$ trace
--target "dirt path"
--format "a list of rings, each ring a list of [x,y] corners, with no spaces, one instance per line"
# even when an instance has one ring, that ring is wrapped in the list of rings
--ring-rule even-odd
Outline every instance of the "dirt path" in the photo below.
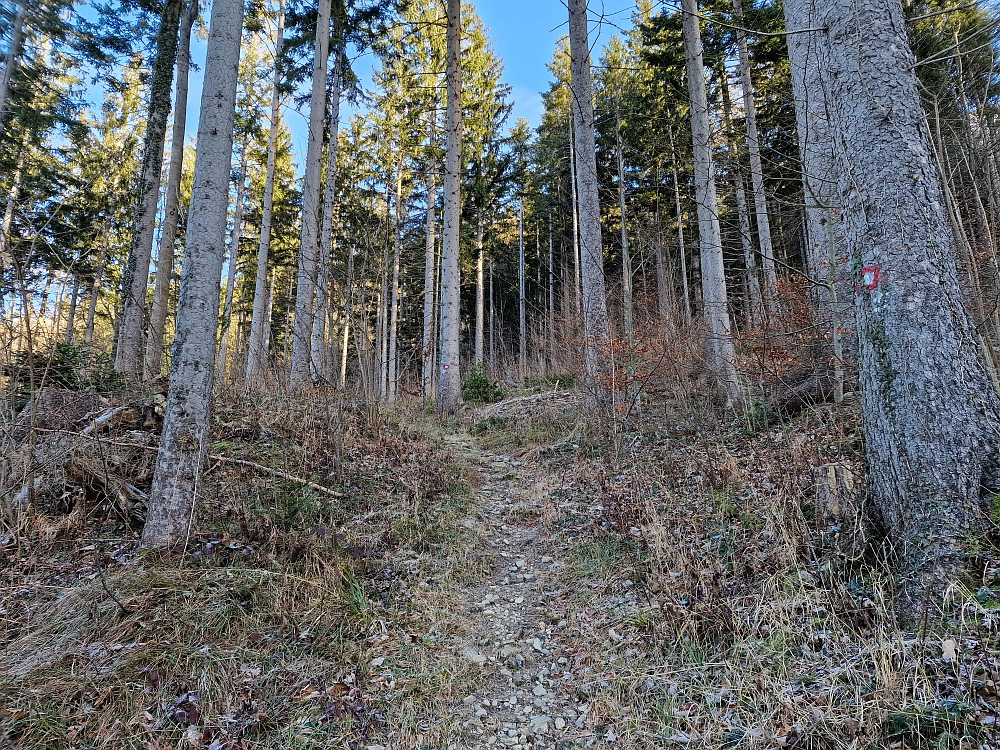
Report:
[[[475,694],[465,698],[457,738],[448,747],[464,750],[550,748],[590,748],[604,744],[586,726],[589,706],[577,678],[577,657],[568,641],[572,604],[562,574],[566,563],[559,559],[565,541],[551,534],[539,520],[549,506],[549,481],[537,469],[510,457],[483,451],[467,433],[445,437],[447,443],[463,461],[477,468],[485,479],[476,492],[480,522],[488,526],[484,535],[498,559],[492,574],[484,583],[461,592],[464,609],[479,626],[466,637],[448,645],[459,655],[482,666],[482,684]]]

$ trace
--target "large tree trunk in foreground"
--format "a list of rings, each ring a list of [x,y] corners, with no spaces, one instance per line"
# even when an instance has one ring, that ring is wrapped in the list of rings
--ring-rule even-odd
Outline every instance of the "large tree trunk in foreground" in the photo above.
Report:
[[[825,0],[815,6],[814,26],[826,29],[820,46],[822,76],[837,152],[846,244],[855,272],[861,402],[872,500],[899,554],[902,568],[904,612],[917,615],[926,595],[939,594],[961,574],[968,546],[986,527],[988,510],[984,497],[996,494],[1000,403],[985,366],[978,335],[965,305],[967,297],[957,268],[955,238],[947,219],[940,175],[934,161],[899,0]],[[806,24],[792,15],[798,29]]]
[[[695,192],[698,211],[704,317],[707,329],[706,353],[720,392],[732,406],[740,401],[740,391],[731,330],[719,218],[719,211],[712,153],[712,143],[698,11],[698,0],[683,0],[683,31],[688,85],[691,104],[691,122],[694,157]]]
[[[574,127],[579,208],[583,312],[585,335],[585,356],[588,384],[591,390],[601,401],[604,397],[605,381],[611,378],[610,330],[607,309],[597,172],[590,48],[588,39],[587,0],[569,0],[569,16]]]
[[[267,341],[267,329],[269,322],[270,296],[268,290],[268,261],[272,223],[277,135],[281,114],[280,89],[280,73],[278,67],[283,45],[285,1],[279,0],[274,65],[266,173],[258,253],[258,259],[251,327],[247,351],[246,388],[252,390],[260,386],[266,367],[268,350]]]
[[[438,406],[442,412],[454,414],[461,402],[460,344],[460,274],[459,259],[460,253],[462,117],[461,20],[461,0],[447,0],[447,115],[444,199],[444,214],[441,292],[441,365]]]
[[[329,49],[331,0],[320,0],[318,14],[310,106],[310,113],[302,201],[303,208],[298,263],[289,386],[293,390],[303,388],[311,383],[311,347],[315,294],[317,281],[318,239],[320,216],[320,179],[322,168],[322,154],[326,101],[327,66]]]
[[[130,249],[123,282],[124,304],[116,356],[116,370],[137,379],[143,375],[144,354],[143,335],[146,296],[160,185],[166,127],[171,107],[170,96],[177,53],[180,18],[184,0],[167,0],[163,9],[157,40],[157,52],[153,68],[139,191]]]
[[[165,416],[142,541],[144,547],[174,547],[183,544],[189,531],[207,443],[219,309],[220,279],[224,257],[237,78],[244,13],[243,0],[214,0],[198,131],[198,143],[176,327]]]
[[[174,246],[179,215],[180,182],[182,177],[190,63],[190,45],[192,29],[199,12],[199,0],[189,0],[188,7],[181,24],[176,65],[176,86],[170,157],[168,172],[166,202],[156,269],[156,278],[143,366],[144,376],[146,380],[159,376],[161,368],[170,293],[174,262]]]

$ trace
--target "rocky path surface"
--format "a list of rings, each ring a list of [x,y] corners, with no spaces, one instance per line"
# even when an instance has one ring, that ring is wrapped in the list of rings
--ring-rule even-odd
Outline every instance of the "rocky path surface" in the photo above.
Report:
[[[484,475],[483,484],[476,490],[480,522],[487,526],[486,536],[497,561],[491,578],[464,593],[462,602],[478,629],[450,646],[459,654],[482,667],[482,684],[475,694],[466,697],[460,709],[459,737],[448,744],[450,749],[477,750],[492,748],[565,750],[603,746],[604,742],[587,729],[586,685],[578,683],[578,656],[569,641],[569,584],[562,574],[566,563],[558,558],[563,544],[538,521],[548,502],[548,479],[537,470],[513,458],[483,451],[469,435],[462,433],[445,438],[455,452]]]

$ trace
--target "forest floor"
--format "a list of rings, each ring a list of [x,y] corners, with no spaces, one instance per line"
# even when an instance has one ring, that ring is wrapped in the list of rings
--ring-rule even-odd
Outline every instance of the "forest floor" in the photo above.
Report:
[[[40,513],[29,523],[1,528],[0,748],[299,748],[576,750],[580,748],[917,748],[999,750],[1000,576],[995,551],[984,547],[981,572],[950,599],[946,614],[901,629],[892,610],[891,577],[870,541],[850,534],[816,505],[813,465],[836,465],[860,474],[858,423],[849,406],[813,408],[791,421],[755,425],[752,420],[720,421],[692,400],[674,399],[650,406],[626,424],[603,426],[571,394],[476,411],[446,423],[410,405],[387,417],[351,409],[331,394],[305,404],[281,399],[222,402],[216,410],[204,496],[184,555],[160,557],[137,550],[137,516],[108,487],[148,487],[156,428],[126,422],[95,438],[56,425],[34,450],[58,469],[45,475],[60,492],[39,488]],[[69,484],[98,470],[120,476],[88,503],[69,502]],[[303,485],[298,476],[333,489],[333,495]]]

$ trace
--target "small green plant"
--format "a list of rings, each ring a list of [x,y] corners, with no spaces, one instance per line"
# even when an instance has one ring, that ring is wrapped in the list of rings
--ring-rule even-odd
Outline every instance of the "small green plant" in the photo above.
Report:
[[[462,395],[464,400],[468,402],[487,403],[494,403],[504,398],[505,394],[499,384],[491,380],[484,370],[476,369],[466,378],[462,385]]]

